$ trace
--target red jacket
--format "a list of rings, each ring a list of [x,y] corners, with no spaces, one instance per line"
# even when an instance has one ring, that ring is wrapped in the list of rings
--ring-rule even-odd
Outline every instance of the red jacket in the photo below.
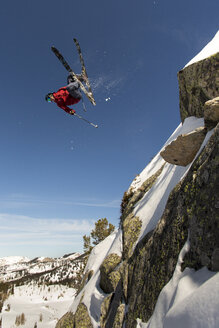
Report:
[[[72,108],[66,107],[68,106],[76,104],[81,100],[76,98],[75,98],[70,95],[66,88],[67,87],[61,87],[57,92],[53,93],[55,103],[66,112],[69,113],[74,109],[70,109]]]

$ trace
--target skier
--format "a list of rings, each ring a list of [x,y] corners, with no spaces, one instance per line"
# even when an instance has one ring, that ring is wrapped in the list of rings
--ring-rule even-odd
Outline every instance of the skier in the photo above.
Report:
[[[79,83],[74,78],[71,74],[67,77],[67,86],[63,87],[62,87],[56,92],[49,93],[45,96],[45,100],[48,102],[55,102],[57,105],[59,107],[69,114],[73,115],[77,112],[75,110],[68,107],[68,106],[76,104],[81,100],[82,96]],[[78,73],[77,78],[82,82],[85,80],[82,74],[80,76]]]

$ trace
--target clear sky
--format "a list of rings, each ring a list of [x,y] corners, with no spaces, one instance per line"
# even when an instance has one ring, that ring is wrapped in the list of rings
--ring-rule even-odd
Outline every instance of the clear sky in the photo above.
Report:
[[[50,1],[12,0],[2,2],[0,14],[1,48],[0,73],[1,106],[0,131],[0,257],[12,255],[39,256],[59,256],[83,249],[82,235],[89,233],[97,219],[105,217],[117,227],[119,223],[121,198],[130,184],[159,150],[170,135],[180,122],[177,72],[185,66],[214,36],[218,29],[218,18],[219,4],[218,0],[186,0],[182,1],[170,0],[110,0]],[[87,110],[85,114],[81,102],[73,108],[89,120],[99,125],[98,130],[80,120],[67,114],[53,104],[46,103],[44,99],[46,93],[57,90],[66,84],[67,73],[50,49],[51,45],[56,46],[64,55],[75,72],[80,73],[80,64],[73,40],[74,36],[79,39],[97,104],[94,108],[84,97]]]

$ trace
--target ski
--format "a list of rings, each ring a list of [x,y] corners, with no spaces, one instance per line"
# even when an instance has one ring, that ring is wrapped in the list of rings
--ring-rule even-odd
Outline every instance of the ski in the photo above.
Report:
[[[75,116],[82,120],[86,122],[92,126],[96,128],[98,128],[98,125],[95,124],[89,121],[83,117],[79,115],[76,113],[74,113],[74,117]]]
[[[77,76],[71,68],[65,59],[59,51],[58,49],[53,46],[52,45],[51,49],[56,56],[63,65],[67,71],[71,74],[80,85],[81,90],[82,90],[93,105],[96,105],[96,103],[93,97],[93,96],[92,92],[89,92],[85,87],[81,81],[79,80]]]
[[[84,60],[82,54],[81,48],[77,39],[75,38],[73,39],[76,46],[78,52],[81,65],[81,68],[82,74],[85,79],[85,83],[87,87],[90,94],[91,95],[92,95],[94,104],[96,104],[94,99],[93,94],[90,83],[86,69]]]

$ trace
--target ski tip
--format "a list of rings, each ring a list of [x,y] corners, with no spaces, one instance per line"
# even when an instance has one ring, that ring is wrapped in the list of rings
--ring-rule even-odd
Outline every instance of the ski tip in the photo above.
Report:
[[[94,128],[98,128],[98,125],[91,123],[91,124]]]
[[[98,125],[96,124],[91,123],[91,124],[94,128],[98,128]]]

